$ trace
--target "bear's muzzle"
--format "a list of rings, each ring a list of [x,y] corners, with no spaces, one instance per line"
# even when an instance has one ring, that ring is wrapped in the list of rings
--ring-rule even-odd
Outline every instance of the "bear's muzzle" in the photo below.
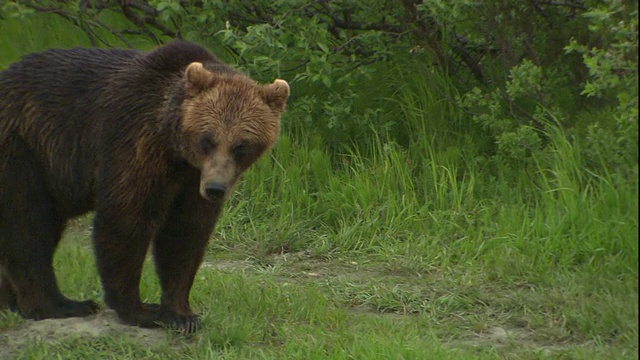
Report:
[[[228,187],[224,184],[216,182],[205,183],[204,187],[205,193],[207,198],[212,201],[223,199]]]

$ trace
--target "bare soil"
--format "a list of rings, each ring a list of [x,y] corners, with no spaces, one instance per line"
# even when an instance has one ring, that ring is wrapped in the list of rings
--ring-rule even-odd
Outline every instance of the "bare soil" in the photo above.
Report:
[[[150,349],[167,343],[167,332],[162,329],[145,329],[122,324],[113,310],[105,310],[97,314],[83,318],[47,319],[38,321],[28,320],[16,327],[0,331],[0,359],[10,359],[14,357],[23,349],[33,342],[50,343],[59,342],[69,338],[92,339],[102,337],[126,338]]]

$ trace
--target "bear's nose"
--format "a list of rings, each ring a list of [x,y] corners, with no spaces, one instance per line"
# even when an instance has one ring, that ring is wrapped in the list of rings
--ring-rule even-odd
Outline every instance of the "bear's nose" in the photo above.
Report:
[[[208,198],[212,200],[218,199],[224,196],[225,193],[227,189],[227,186],[223,184],[217,183],[209,183],[205,184],[205,191]]]

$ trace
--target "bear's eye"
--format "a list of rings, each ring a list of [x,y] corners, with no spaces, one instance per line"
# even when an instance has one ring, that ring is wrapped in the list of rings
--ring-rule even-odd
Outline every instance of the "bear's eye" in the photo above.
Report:
[[[245,159],[249,154],[250,150],[249,145],[246,143],[242,142],[237,144],[233,146],[231,151],[232,151],[234,158],[238,161]]]
[[[211,135],[206,135],[201,138],[199,146],[200,146],[200,150],[202,154],[207,155],[209,154],[215,149],[216,145]]]

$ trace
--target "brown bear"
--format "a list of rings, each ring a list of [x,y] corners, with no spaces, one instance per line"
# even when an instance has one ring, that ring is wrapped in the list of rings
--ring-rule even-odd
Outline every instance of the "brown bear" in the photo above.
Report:
[[[177,40],[147,53],[132,50],[80,49],[55,49],[27,56],[0,74],[0,306],[18,311],[27,318],[38,319],[83,316],[96,312],[99,307],[92,301],[76,301],[66,298],[59,290],[52,265],[52,258],[68,219],[95,210],[92,237],[106,305],[114,309],[123,322],[143,327],[170,326],[190,334],[199,326],[199,319],[190,308],[189,293],[213,228],[231,188],[241,174],[275,143],[289,93],[288,82],[279,79],[268,85],[261,85],[221,62],[203,48],[190,42]],[[142,304],[139,293],[141,271],[150,243],[162,291],[160,304]]]

